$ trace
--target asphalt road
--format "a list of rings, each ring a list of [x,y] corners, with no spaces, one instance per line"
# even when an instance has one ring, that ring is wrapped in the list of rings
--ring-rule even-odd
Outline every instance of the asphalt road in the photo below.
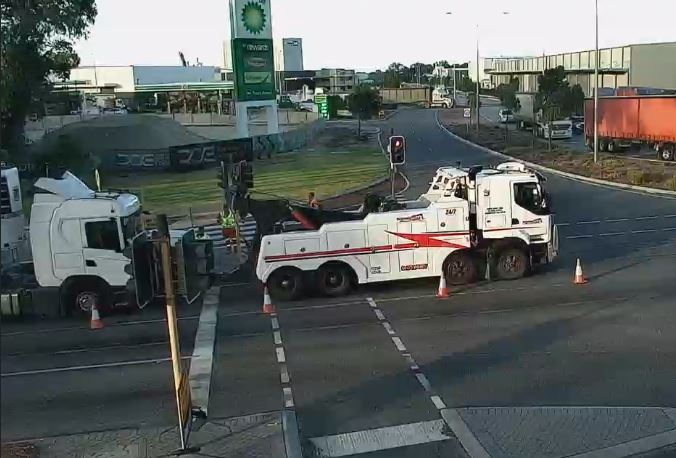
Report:
[[[341,299],[311,298],[296,302],[276,304],[284,353],[301,439],[306,457],[318,452],[316,446],[341,434],[362,444],[380,441],[386,429],[415,424],[431,424],[440,418],[439,401],[448,408],[487,407],[495,408],[553,406],[676,407],[676,316],[673,311],[676,246],[676,200],[599,187],[551,176],[546,186],[553,196],[557,222],[561,224],[562,253],[555,264],[528,278],[512,282],[484,282],[454,291],[446,301],[434,298],[434,279],[369,286]],[[281,408],[282,392],[269,319],[260,314],[261,292],[252,286],[238,285],[226,289],[219,320],[217,366],[211,394],[216,416],[230,416]],[[495,157],[455,140],[437,126],[434,110],[403,110],[382,125],[384,132],[394,131],[407,137],[407,163],[404,168],[412,184],[406,195],[412,198],[424,191],[436,167],[461,161],[464,165],[499,162]],[[376,452],[362,456],[466,456],[452,432],[450,438]],[[571,285],[576,257],[581,258],[589,284],[582,286]],[[581,434],[608,436],[597,418],[591,424],[575,423]],[[558,426],[546,437],[539,422],[530,435],[540,442],[556,441]],[[540,456],[532,449],[523,449],[521,453],[496,456]],[[420,370],[412,371],[410,357]]]
[[[305,456],[321,455],[321,444],[350,441],[367,457],[467,456],[459,441],[441,420],[450,409],[485,408],[478,423],[507,431],[511,425],[533,425],[530,442],[505,435],[493,437],[505,447],[499,456],[541,456],[534,447],[550,444],[557,450],[583,442],[580,438],[609,435],[600,425],[615,418],[607,413],[583,415],[566,423],[543,423],[532,408],[543,406],[584,407],[676,407],[676,315],[673,311],[676,291],[676,200],[591,185],[550,175],[547,183],[561,236],[561,254],[556,263],[527,278],[511,282],[484,282],[451,291],[450,299],[435,299],[436,280],[420,280],[362,287],[349,296],[336,299],[313,297],[290,303],[276,303],[276,317],[261,314],[262,294],[255,282],[229,285],[222,289],[209,406],[211,419],[285,410],[297,413],[298,429]],[[97,430],[142,424],[173,424],[175,415],[171,386],[171,368],[167,362],[123,363],[136,360],[158,360],[168,355],[161,309],[110,321],[132,321],[97,332],[68,328],[74,323],[2,326],[2,440]],[[412,185],[405,194],[412,199],[426,190],[433,172],[441,165],[495,164],[501,160],[452,138],[436,124],[435,110],[403,110],[380,126],[407,137],[407,164],[403,167]],[[199,310],[181,311],[182,353],[190,355]],[[575,262],[579,256],[590,283],[580,286],[571,284]],[[623,417],[608,426],[613,432],[641,430],[636,421]],[[577,438],[569,440],[563,432],[569,423],[577,428]],[[82,368],[77,366],[111,363],[124,364],[98,368]],[[71,370],[49,373],[49,369],[67,367]],[[400,439],[402,447],[386,449]]]
[[[53,436],[140,426],[165,426],[175,423],[176,411],[168,339],[168,335],[163,308],[150,308],[134,314],[102,318],[106,327],[95,331],[89,330],[87,321],[72,319],[55,321],[11,323],[3,321],[1,336],[1,404],[3,441]],[[178,314],[182,357],[191,357],[200,308],[194,305],[180,308]]]

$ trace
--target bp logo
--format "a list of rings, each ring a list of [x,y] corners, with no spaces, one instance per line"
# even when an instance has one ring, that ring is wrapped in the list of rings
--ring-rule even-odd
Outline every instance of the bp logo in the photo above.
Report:
[[[247,2],[242,9],[242,23],[247,31],[252,34],[260,34],[265,27],[267,18],[264,10],[260,4],[255,2]]]

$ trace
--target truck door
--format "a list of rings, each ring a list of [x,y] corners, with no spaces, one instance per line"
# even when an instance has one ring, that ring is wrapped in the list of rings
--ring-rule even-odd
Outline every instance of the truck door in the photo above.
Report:
[[[370,268],[369,271],[374,277],[380,274],[390,273],[391,269],[391,265],[390,260],[391,252],[389,249],[390,244],[388,231],[388,226],[383,224],[384,225],[368,225],[368,245],[372,251],[369,257]],[[386,252],[378,252],[379,247],[384,250],[385,247],[389,247]]]
[[[512,226],[511,221],[512,202],[510,190],[506,188],[507,184],[503,181],[497,182],[486,180],[488,182],[483,183],[479,190],[479,194],[477,198],[482,204],[478,206],[478,211],[482,211],[482,215],[477,215],[478,218],[482,216],[482,220],[483,224],[482,229],[486,230],[510,228]]]
[[[85,273],[83,254],[83,246],[81,242],[81,231],[80,220],[77,218],[61,218],[59,210],[57,210],[54,215],[50,229],[50,244],[52,255],[52,263],[55,277],[63,281],[70,276],[75,275],[81,275]]]
[[[124,266],[131,261],[122,254],[123,244],[123,239],[118,219],[114,218],[93,218],[81,220],[81,235],[86,274],[98,276],[104,279],[112,286],[125,286],[128,276],[124,271]]]
[[[536,182],[516,182],[512,184],[512,194],[513,196],[511,205],[512,209],[512,217],[511,222],[512,226],[523,226],[525,222],[531,224],[538,220],[538,216],[536,212],[539,212],[541,201],[540,191]]]
[[[402,250],[398,252],[399,256],[399,272],[427,270],[429,268],[428,261],[428,248],[422,247]],[[398,221],[397,226],[397,233],[408,234],[422,234],[427,232],[427,225],[424,219],[413,221]],[[402,244],[415,243],[409,240],[403,240],[399,238],[396,244]]]
[[[461,206],[456,207],[440,209],[437,211],[438,227],[437,232],[449,232],[464,231],[468,229],[466,222],[465,208]]]

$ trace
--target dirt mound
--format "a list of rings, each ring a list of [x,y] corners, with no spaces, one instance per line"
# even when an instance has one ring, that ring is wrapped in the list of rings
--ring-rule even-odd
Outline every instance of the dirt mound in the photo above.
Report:
[[[150,115],[111,115],[67,125],[60,129],[48,134],[39,142],[34,145],[37,150],[48,148],[64,136],[87,152],[92,153],[101,153],[118,151],[162,150],[175,146],[207,142],[211,140],[188,131],[183,125],[172,120]]]

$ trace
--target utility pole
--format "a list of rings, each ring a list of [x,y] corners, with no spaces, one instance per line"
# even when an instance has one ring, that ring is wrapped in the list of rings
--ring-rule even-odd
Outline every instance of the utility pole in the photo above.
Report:
[[[595,0],[595,67],[594,76],[595,80],[594,89],[594,141],[593,149],[594,163],[596,164],[598,160],[598,109],[599,67],[599,55],[598,32],[598,0]]]
[[[477,33],[476,42],[476,130],[478,136],[480,129],[480,98],[479,91],[480,87],[479,78],[479,26],[477,22],[476,27],[476,35]]]

